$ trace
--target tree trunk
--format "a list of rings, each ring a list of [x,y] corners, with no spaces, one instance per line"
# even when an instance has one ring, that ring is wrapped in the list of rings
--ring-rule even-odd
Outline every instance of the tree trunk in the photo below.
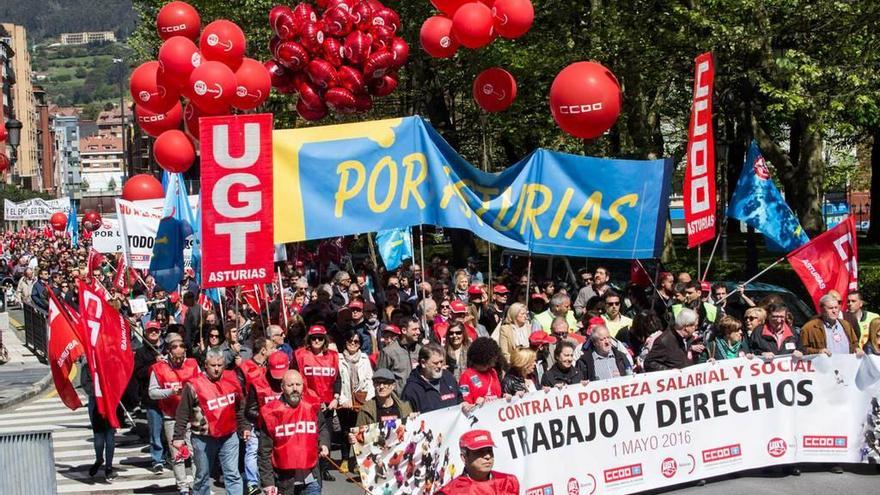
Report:
[[[873,142],[871,150],[871,175],[870,196],[872,199],[870,205],[870,216],[869,214],[870,225],[867,236],[867,241],[876,243],[880,242],[880,127],[873,127],[871,131]]]

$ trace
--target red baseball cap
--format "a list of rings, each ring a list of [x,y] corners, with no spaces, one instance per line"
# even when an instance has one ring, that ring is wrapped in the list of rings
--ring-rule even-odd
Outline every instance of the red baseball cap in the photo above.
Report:
[[[467,312],[467,305],[461,301],[456,299],[450,302],[450,305],[452,313],[456,313],[461,314]]]
[[[551,344],[556,343],[557,340],[556,337],[549,335],[541,329],[530,334],[529,338],[529,342],[531,346],[539,347],[540,345],[547,344]]]
[[[309,328],[307,335],[311,336],[312,335],[326,335],[327,331],[325,327],[320,325],[314,325]]]
[[[363,310],[364,306],[363,302],[359,300],[352,300],[348,305],[349,308],[355,308]]]
[[[490,431],[484,430],[469,430],[460,437],[459,445],[461,449],[477,450],[489,447],[496,447],[492,439]]]
[[[383,327],[383,332],[394,333],[392,334],[401,335],[401,332],[402,333],[400,328],[392,324],[388,324]]]
[[[161,330],[161,326],[159,322],[155,321],[149,321],[146,325],[146,330],[150,330],[154,329],[157,330]]]
[[[482,289],[477,285],[470,285],[467,290],[468,295],[471,296],[481,296],[482,294]]]
[[[494,293],[503,294],[507,294],[509,291],[507,287],[503,285],[499,284],[493,286],[493,291]]]
[[[704,292],[711,292],[711,283],[706,281],[702,281],[704,282],[701,282],[701,291]]]
[[[289,357],[282,351],[276,351],[268,357],[268,367],[271,375],[274,379],[278,380],[282,379],[284,375],[289,368]]]

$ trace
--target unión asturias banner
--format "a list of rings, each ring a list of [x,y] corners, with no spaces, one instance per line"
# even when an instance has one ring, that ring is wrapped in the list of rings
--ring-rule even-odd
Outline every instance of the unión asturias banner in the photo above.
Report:
[[[467,418],[457,406],[411,418],[404,426],[397,421],[366,427],[360,434],[363,441],[357,448],[363,483],[372,493],[430,495],[462,473],[463,466],[458,445],[459,436],[472,429],[490,430],[495,444],[495,471],[517,476],[521,494],[565,493],[574,495],[627,494],[753,468],[799,462],[859,463],[880,460],[876,435],[880,434],[880,407],[877,403],[880,357],[857,358],[851,355],[820,356],[800,361],[787,357],[766,361],[758,358],[726,360],[687,368],[574,385],[559,390],[537,391],[519,399],[490,401]]]
[[[275,243],[284,243],[426,224],[467,229],[493,244],[540,253],[613,258],[649,258],[657,255],[662,245],[670,186],[671,160],[625,160],[584,157],[539,149],[497,174],[484,173],[466,162],[429,124],[417,116],[398,119],[275,131],[273,138],[274,158]]]

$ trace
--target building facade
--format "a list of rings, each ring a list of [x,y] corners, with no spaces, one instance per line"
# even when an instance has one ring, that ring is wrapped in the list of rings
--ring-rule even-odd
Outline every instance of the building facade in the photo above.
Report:
[[[38,145],[38,115],[32,82],[31,63],[25,27],[7,23],[2,23],[6,35],[0,39],[12,48],[14,53],[10,65],[13,73],[15,82],[11,89],[11,98],[10,113],[4,113],[5,118],[14,117],[22,123],[20,142],[16,155],[17,159],[13,165],[12,181],[27,189],[42,190],[42,178],[39,165],[40,161]]]
[[[89,137],[81,137],[79,143],[81,171],[81,190],[84,196],[101,195],[114,195],[120,193],[124,177],[123,150],[121,138],[104,135],[98,135]]]
[[[52,117],[56,147],[56,182],[59,186],[60,196],[66,196],[76,199],[80,198],[82,190],[81,186],[82,182],[80,156],[80,140],[79,117],[77,110],[71,107],[54,107],[50,110]]]
[[[116,35],[111,31],[101,31],[98,32],[61,33],[60,37],[60,41],[62,45],[80,45],[99,42],[116,42]]]

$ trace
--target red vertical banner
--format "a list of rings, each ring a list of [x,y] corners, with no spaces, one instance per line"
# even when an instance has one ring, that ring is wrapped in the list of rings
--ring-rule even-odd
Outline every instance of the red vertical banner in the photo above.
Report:
[[[200,118],[201,165],[202,251],[202,286],[207,288],[271,282],[274,262],[272,114],[257,114]]]
[[[712,99],[714,84],[714,61],[711,53],[707,52],[698,56],[695,60],[694,94],[689,129],[685,176],[683,188],[685,223],[687,231],[689,248],[699,245],[714,238],[716,234],[716,186],[714,140],[714,133],[712,119]]]
[[[851,215],[833,227],[787,255],[787,259],[806,287],[817,310],[820,310],[819,299],[833,289],[839,293],[842,300],[846,301],[848,293],[858,288],[858,260],[855,221]]]

